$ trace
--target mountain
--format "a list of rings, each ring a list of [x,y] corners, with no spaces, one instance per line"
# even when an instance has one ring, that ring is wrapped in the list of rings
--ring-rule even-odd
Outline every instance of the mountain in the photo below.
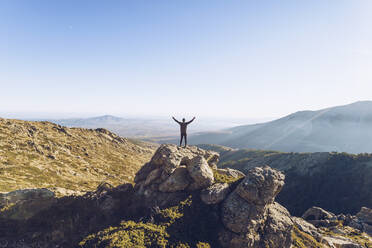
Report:
[[[334,151],[354,153],[372,152],[372,101],[363,101],[347,105],[329,108],[316,111],[300,111],[270,122],[252,125],[240,126],[224,130],[220,132],[203,133],[196,135],[190,135],[189,140],[190,144],[201,144],[206,143],[222,145],[235,148],[247,148],[269,150],[275,150],[289,152],[309,152]]]
[[[140,138],[150,140],[149,137],[156,137],[161,136],[163,137],[175,135],[177,133],[178,129],[176,125],[170,125],[173,124],[169,119],[155,118],[125,118],[109,115],[100,116],[85,118],[54,119],[36,119],[36,121],[48,121],[60,125],[68,127],[91,128],[104,128],[121,136],[125,137],[136,138]]]
[[[356,214],[363,206],[372,208],[372,162],[372,154],[362,154],[356,155],[352,154],[331,152],[303,153],[292,153],[260,150],[240,149],[233,149],[216,145],[201,145],[202,148],[220,152],[220,157],[219,168],[231,168],[239,170],[246,173],[251,169],[257,166],[266,165],[281,171],[286,175],[286,183],[281,192],[277,198],[278,202],[283,205],[293,214],[299,216],[309,208],[315,205],[336,213],[343,213]]]
[[[243,173],[232,168],[220,169],[216,167],[219,157],[217,153],[194,147],[181,148],[174,145],[161,145],[157,150],[149,162],[145,163],[136,174],[133,184],[127,183],[114,187],[106,183],[101,184],[96,190],[81,196],[56,198],[46,189],[31,189],[0,194],[0,241],[2,247],[74,247],[89,248],[93,247],[124,248],[130,247],[177,248],[195,247],[200,248],[295,248],[372,247],[372,209],[363,207],[356,215],[334,214],[318,207],[312,207],[305,212],[302,218],[291,215],[285,207],[274,200],[285,184],[285,175],[278,170],[265,166],[254,167]]]
[[[150,159],[156,146],[152,144],[143,142],[135,142],[118,136],[105,129],[95,129],[69,128],[48,122],[33,122],[0,118],[0,192],[5,192],[13,190],[28,188],[48,188],[58,193],[65,194],[69,192],[83,192],[95,189],[103,180],[115,185],[133,181],[134,175],[143,163]],[[108,122],[116,119],[111,117],[104,117]]]

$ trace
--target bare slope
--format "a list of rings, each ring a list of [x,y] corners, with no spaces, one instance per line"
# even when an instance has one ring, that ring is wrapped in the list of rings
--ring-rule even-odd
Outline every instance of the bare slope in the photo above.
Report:
[[[77,191],[94,190],[100,182],[105,181],[113,185],[117,185],[126,182],[132,182],[134,175],[143,163],[150,159],[154,151],[155,147],[147,143],[137,143],[118,136],[104,129],[96,129],[68,128],[47,122],[35,122],[5,119],[0,119],[0,193],[25,188],[54,188],[54,191],[64,194],[70,190]]]
[[[190,144],[200,144],[204,143],[224,145],[235,148],[245,148],[271,150],[275,150],[289,152],[320,152],[325,151],[329,152],[333,151],[355,153],[368,152],[372,152],[372,101],[364,101],[342,106],[335,107],[314,111],[301,111],[270,122],[260,124],[240,126],[226,130],[220,133],[203,133],[189,137]]]

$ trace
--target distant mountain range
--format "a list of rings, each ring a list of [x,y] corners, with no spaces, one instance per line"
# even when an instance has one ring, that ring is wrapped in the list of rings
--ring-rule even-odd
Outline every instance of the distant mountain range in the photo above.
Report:
[[[39,121],[47,121],[68,127],[94,128],[105,128],[121,136],[125,137],[141,139],[148,141],[156,141],[159,139],[163,140],[174,139],[179,136],[179,126],[171,118],[171,116],[167,117],[135,117],[125,118],[109,115],[105,115],[96,117],[84,118],[52,119],[28,119],[26,120]],[[197,121],[192,124],[189,129],[189,133],[202,132],[208,130],[219,130],[223,128],[227,128],[245,123],[248,121],[252,123],[253,120],[247,119],[233,119],[235,118],[227,119],[218,119],[197,117]]]
[[[259,124],[239,126],[218,132],[201,133],[197,135],[190,136],[189,141],[190,144],[201,144],[205,143],[222,145],[234,148],[248,148],[270,150],[275,150],[289,152],[303,152],[336,151],[353,153],[372,152],[372,101],[361,101],[347,105],[328,108],[315,111],[303,111],[297,112],[276,120]]]
[[[161,136],[162,137],[173,136],[178,132],[178,127],[172,123],[171,119],[159,118],[148,119],[140,118],[125,118],[109,115],[86,118],[53,119],[35,119],[38,121],[47,121],[55,123],[64,126],[68,127],[95,128],[105,128],[119,135],[124,137],[139,138],[144,138]]]

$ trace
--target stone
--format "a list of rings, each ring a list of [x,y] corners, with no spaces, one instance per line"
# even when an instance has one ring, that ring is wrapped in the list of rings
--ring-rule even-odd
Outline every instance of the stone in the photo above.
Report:
[[[366,207],[362,207],[360,211],[356,214],[356,218],[357,216],[361,221],[362,222],[367,224],[372,225],[372,209]]]
[[[321,238],[321,234],[319,233],[317,228],[312,224],[308,222],[301,218],[297,217],[292,217],[292,220],[296,226],[297,226],[299,230],[310,235],[314,237],[318,240]]]
[[[223,203],[221,213],[223,225],[230,230],[236,233],[245,233],[255,231],[264,224],[264,215],[266,211],[266,206],[257,205],[248,203],[247,201],[239,196],[236,191],[233,191],[226,199]]]
[[[136,174],[134,180],[135,183],[139,183],[139,182],[147,179],[148,174],[160,166],[150,163],[145,163]]]
[[[236,190],[239,195],[247,201],[254,204],[259,205],[264,205],[273,203],[275,197],[279,193],[283,186],[285,177],[282,173],[267,166],[263,167],[256,167],[248,171],[246,176],[243,180],[238,186]]]
[[[367,223],[362,223],[362,228],[363,232],[367,233],[368,235],[372,236],[372,225],[366,224]]]
[[[9,209],[1,211],[0,218],[5,218],[15,220],[27,220],[41,211],[50,207],[56,200],[54,192],[47,189],[41,188],[43,189],[28,189],[18,190],[3,194],[0,194],[0,207],[5,207],[9,206]]]
[[[327,211],[319,207],[314,207],[316,206],[309,208],[301,217],[307,221],[310,221],[329,220],[333,219],[335,216],[334,214]]]
[[[214,163],[218,162],[219,154],[211,151],[206,151],[194,146],[189,146],[185,148],[181,147],[171,144],[162,144],[157,150],[153,156],[150,162],[154,167],[161,167],[164,172],[169,175],[178,167],[181,165],[185,165],[188,166],[193,158],[200,156],[204,157],[204,159],[209,160]]]
[[[45,199],[54,198],[55,196],[54,192],[44,188],[40,188],[42,189],[27,189],[17,190],[7,193],[4,194],[0,193],[0,206],[4,206],[10,204],[15,204],[20,201],[34,200],[41,199]]]
[[[184,190],[189,186],[191,180],[188,174],[188,170],[185,166],[181,166],[181,167],[176,168],[174,172],[162,183],[159,186],[159,191],[164,192],[174,192]]]
[[[202,200],[205,204],[217,204],[223,201],[226,197],[230,190],[229,184],[225,183],[216,183],[203,190],[202,190],[200,195]]]
[[[171,173],[179,166],[184,156],[183,157],[182,151],[181,153],[176,145],[161,145],[157,150],[153,156],[150,162],[152,164],[160,167],[161,166],[163,170],[170,174]]]
[[[150,172],[147,176],[145,181],[144,186],[146,186],[153,182],[153,181],[161,176],[162,172],[163,171],[159,168],[156,169]]]
[[[268,214],[267,219],[265,223],[264,234],[262,240],[264,247],[290,247],[291,243],[291,233],[293,226],[293,222],[289,213],[288,210],[278,203],[275,202],[268,207]]]
[[[187,169],[193,181],[189,188],[191,190],[196,190],[206,188],[213,184],[214,180],[214,177],[213,172],[211,168],[208,164],[204,157],[199,155],[195,157],[191,160],[189,165],[187,165]]]
[[[236,178],[240,178],[245,177],[245,174],[242,172],[241,171],[229,168],[224,168],[226,169],[216,169],[217,171],[217,173],[230,177]]]
[[[348,238],[339,236],[331,236],[333,237],[325,236],[327,237],[323,237],[323,242],[325,242],[330,246],[328,247],[343,248],[362,248],[365,247],[355,242]]]

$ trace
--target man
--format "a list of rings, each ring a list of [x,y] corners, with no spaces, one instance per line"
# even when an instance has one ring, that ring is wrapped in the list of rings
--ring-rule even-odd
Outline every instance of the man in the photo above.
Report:
[[[185,122],[185,118],[182,119],[182,122],[179,121],[173,117],[172,117],[174,121],[176,121],[180,126],[181,138],[180,142],[180,146],[182,146],[183,137],[185,140],[185,145],[184,147],[188,146],[187,145],[187,125],[194,121],[195,119],[195,117],[192,118],[189,122]]]

